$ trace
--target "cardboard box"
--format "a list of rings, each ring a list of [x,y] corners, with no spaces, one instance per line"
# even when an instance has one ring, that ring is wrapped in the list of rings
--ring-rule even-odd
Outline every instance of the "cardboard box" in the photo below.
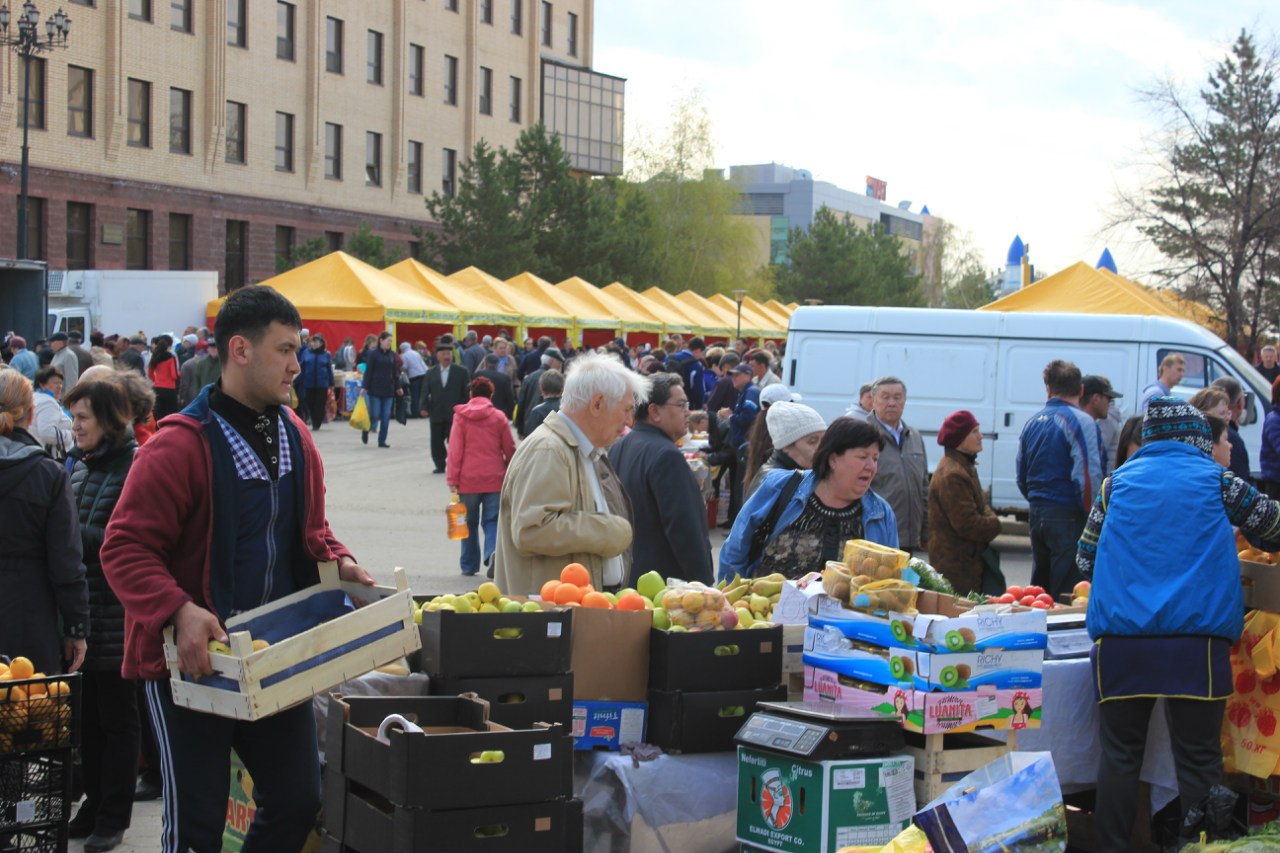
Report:
[[[532,676],[520,678],[507,677],[487,678],[431,678],[430,683],[431,695],[454,695],[473,693],[489,703],[490,718],[493,722],[515,729],[529,729],[539,722],[560,724],[569,732],[572,724],[573,678],[571,674]]]
[[[566,608],[533,613],[458,613],[445,610],[423,612],[420,630],[422,647],[417,669],[433,677],[481,677],[562,674],[570,671],[572,611]]]
[[[649,648],[652,617],[649,610],[630,611],[587,608],[574,608],[572,638],[571,669],[574,673],[575,699],[603,702],[645,702],[648,687]]]
[[[803,672],[804,633],[807,627],[807,622],[803,624],[786,624],[782,625],[783,637],[782,670],[785,681],[787,675]]]
[[[913,653],[905,650],[878,647],[845,638],[831,630],[810,627],[806,629],[802,661],[804,665],[836,671],[848,679],[888,686],[911,686],[911,670],[914,670]],[[904,667],[903,658],[913,660]]]
[[[646,742],[660,747],[667,752],[693,753],[732,752],[735,746],[734,738],[761,701],[786,701],[787,686],[780,684],[770,688],[708,692],[650,690]]]
[[[606,702],[575,699],[573,707],[573,721],[572,732],[574,750],[598,750],[617,751],[623,743],[639,743],[645,741],[647,702]]]
[[[847,638],[874,645],[922,650],[941,654],[993,650],[1044,649],[1047,643],[1047,611],[1029,608],[1001,614],[985,608],[972,608],[964,601],[953,596],[922,590],[917,601],[917,614],[890,613],[888,617],[873,616],[843,607],[837,600],[825,595],[815,596],[810,602],[810,625],[816,627],[835,627]]]
[[[654,690],[708,692],[773,687],[782,680],[782,626],[774,626],[769,628],[691,632],[673,632],[651,629],[649,651],[649,688]]]
[[[1241,560],[1240,566],[1245,606],[1250,609],[1260,609],[1272,611],[1280,611],[1280,567],[1267,564]]]
[[[850,710],[873,711],[898,717],[906,730],[925,734],[990,730],[1015,730],[1027,728],[1040,728],[1043,700],[1042,688],[1012,690],[989,687],[965,691],[927,692],[904,686],[886,686],[855,680],[839,672],[806,665],[804,701],[831,702]]]
[[[895,650],[889,663],[892,671],[901,671],[910,668],[914,688],[925,691],[960,691],[985,687],[1014,689],[1041,688],[1044,650],[1019,650],[1011,651],[995,650],[979,652],[938,654],[926,652],[910,652]]]
[[[755,849],[791,853],[834,850],[853,845],[873,846],[886,844],[909,824],[916,808],[913,780],[913,760],[908,756],[809,762],[797,758],[739,746],[737,825],[737,839]]]
[[[326,739],[327,775],[363,786],[395,805],[439,810],[551,800],[572,795],[572,744],[565,727],[541,725],[529,730],[513,730],[488,721],[488,704],[474,696],[386,697],[345,697],[334,693],[330,700]],[[386,744],[375,738],[379,725],[390,714],[400,714],[425,729],[423,734],[392,731]],[[471,764],[471,758],[482,751],[502,750],[505,759],[500,763]]]

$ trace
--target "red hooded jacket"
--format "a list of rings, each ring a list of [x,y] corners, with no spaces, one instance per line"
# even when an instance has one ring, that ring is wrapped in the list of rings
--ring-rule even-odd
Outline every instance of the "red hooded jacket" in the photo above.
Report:
[[[466,403],[454,407],[454,418],[449,440],[446,474],[448,485],[463,494],[490,493],[500,492],[508,465],[515,451],[514,441],[509,423],[501,410],[497,409],[488,397],[476,396]]]

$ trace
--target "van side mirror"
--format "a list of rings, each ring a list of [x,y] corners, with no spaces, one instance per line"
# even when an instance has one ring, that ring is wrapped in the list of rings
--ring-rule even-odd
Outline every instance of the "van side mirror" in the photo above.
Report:
[[[1241,426],[1249,425],[1256,422],[1257,418],[1257,414],[1255,406],[1255,394],[1251,391],[1245,391],[1245,403],[1241,421]]]

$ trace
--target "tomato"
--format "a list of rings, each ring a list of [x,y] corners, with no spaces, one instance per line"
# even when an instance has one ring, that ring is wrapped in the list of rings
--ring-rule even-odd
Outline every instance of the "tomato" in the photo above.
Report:
[[[1012,604],[1017,600],[1011,593],[1006,593],[1002,595],[991,599],[991,603],[1000,604]]]
[[[1025,588],[1024,593],[1034,596],[1036,596],[1046,593],[1045,589],[1039,586],[1033,585]]]
[[[1047,604],[1052,605],[1055,603],[1052,597],[1046,593],[1036,594],[1035,598],[1036,600],[1045,602]]]
[[[1036,609],[1050,609],[1051,605],[1040,599],[1033,600],[1029,606]]]
[[[1020,600],[1025,593],[1022,587],[1015,585],[1011,585],[1006,589],[1006,594],[1011,596],[1016,600]]]
[[[1033,595],[1027,594],[1021,598],[1019,603],[1025,606],[1032,606],[1036,600]]]

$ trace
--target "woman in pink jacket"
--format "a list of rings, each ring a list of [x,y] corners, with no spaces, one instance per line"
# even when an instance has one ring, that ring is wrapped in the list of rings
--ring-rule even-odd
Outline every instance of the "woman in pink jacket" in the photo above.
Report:
[[[514,441],[509,424],[503,412],[492,405],[493,383],[485,377],[478,377],[471,381],[469,402],[454,407],[454,418],[449,440],[446,473],[447,483],[466,505],[469,536],[462,543],[460,566],[463,576],[476,575],[480,567],[479,527],[484,531],[484,565],[491,566],[496,543],[499,497],[506,470],[515,450]]]

